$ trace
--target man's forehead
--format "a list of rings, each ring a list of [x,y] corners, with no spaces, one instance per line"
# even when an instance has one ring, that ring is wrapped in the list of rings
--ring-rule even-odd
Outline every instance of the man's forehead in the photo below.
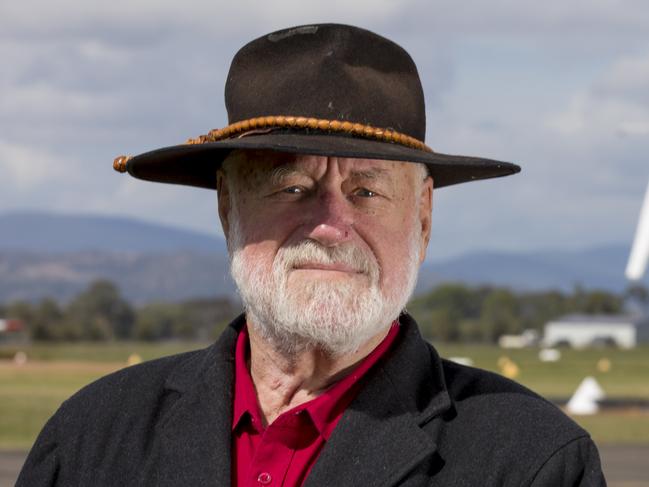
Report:
[[[294,173],[324,172],[329,165],[335,165],[340,172],[352,176],[366,177],[371,178],[388,177],[401,172],[406,172],[412,169],[412,163],[386,160],[337,157],[331,157],[303,154],[284,153],[269,151],[249,151],[245,153],[237,154],[233,157],[237,164],[241,164],[246,174],[255,173],[274,174],[279,176]]]

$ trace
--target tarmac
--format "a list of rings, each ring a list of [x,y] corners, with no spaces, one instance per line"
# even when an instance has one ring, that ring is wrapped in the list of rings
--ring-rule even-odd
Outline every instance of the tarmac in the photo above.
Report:
[[[649,444],[645,445],[608,445],[600,446],[599,449],[606,478],[609,487],[649,487]],[[0,451],[0,487],[9,487],[14,486],[18,474],[26,456],[26,452],[8,451]]]

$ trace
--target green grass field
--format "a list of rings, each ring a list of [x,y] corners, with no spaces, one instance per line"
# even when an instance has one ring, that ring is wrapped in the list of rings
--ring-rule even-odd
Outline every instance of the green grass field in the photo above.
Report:
[[[21,350],[26,352],[31,360],[44,361],[61,361],[116,362],[125,362],[131,354],[136,353],[141,356],[144,361],[206,347],[211,343],[173,341],[171,342],[111,342],[99,343],[95,342],[65,343],[55,343],[49,344],[35,343],[28,346],[12,345],[0,346],[0,359],[11,359],[17,351]]]
[[[561,350],[562,358],[557,362],[540,362],[537,349],[504,350],[494,346],[466,345],[437,345],[439,353],[445,357],[469,357],[474,361],[474,366],[493,371],[499,371],[498,362],[501,357],[507,357],[519,366],[520,374],[514,379],[544,396],[554,398],[567,398],[571,395],[584,377],[589,376],[595,377],[610,398],[631,397],[649,400],[649,345],[630,350],[609,349]],[[611,369],[607,372],[598,371],[597,364],[602,359],[608,359]]]
[[[22,348],[28,355],[28,363],[19,367],[10,360],[17,347],[0,347],[0,413],[0,449],[28,449],[45,422],[64,400],[84,385],[102,376],[125,366],[129,355],[136,353],[145,360],[203,347],[207,344],[187,343],[155,344],[132,343],[86,344],[64,345],[35,345]],[[496,347],[480,346],[460,346],[440,345],[440,353],[446,357],[470,357],[478,367],[498,371],[498,360],[505,355],[518,366],[519,374],[515,379],[546,397],[567,398],[586,375],[595,376],[609,397],[616,398],[623,397],[649,399],[649,347],[639,348],[631,351],[609,350],[562,351],[562,359],[555,363],[539,362],[536,350],[504,351]],[[575,418],[601,443],[649,443],[649,411],[626,411],[622,413],[607,412],[593,416]],[[597,364],[601,358],[609,359],[611,366],[608,372],[598,371]]]

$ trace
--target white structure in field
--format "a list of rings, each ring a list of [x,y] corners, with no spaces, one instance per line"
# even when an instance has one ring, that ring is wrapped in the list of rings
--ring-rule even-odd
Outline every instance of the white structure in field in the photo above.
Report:
[[[625,273],[627,278],[632,281],[638,281],[644,276],[649,258],[649,185],[648,185],[640,215],[634,241]]]
[[[569,413],[579,415],[588,415],[597,413],[599,409],[599,404],[597,403],[605,398],[605,394],[604,392],[596,380],[592,377],[586,377],[580,384],[568,403],[566,407]]]
[[[501,335],[497,342],[501,348],[514,349],[518,349],[535,346],[539,343],[540,338],[537,330],[528,329],[517,335]]]
[[[639,341],[644,341],[648,339],[649,327],[638,318],[626,316],[609,315],[580,315],[574,314],[565,316],[557,320],[549,322],[544,327],[543,345],[547,347],[554,347],[560,345],[566,345],[576,348],[581,348],[600,345],[611,345],[623,348],[634,348]]]

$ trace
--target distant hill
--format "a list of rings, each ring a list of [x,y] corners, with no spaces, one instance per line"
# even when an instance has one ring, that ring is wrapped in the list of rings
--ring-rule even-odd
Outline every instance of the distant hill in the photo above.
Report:
[[[12,212],[0,214],[0,251],[26,251],[50,253],[88,251],[164,252],[175,251],[226,252],[225,241],[221,238],[191,231],[154,224],[130,218],[89,215],[70,215],[36,212]]]
[[[222,295],[236,297],[236,290],[229,276],[227,252],[223,239],[194,232],[123,218],[47,214],[31,212],[0,214],[0,303],[18,299],[37,300],[47,296],[66,302],[94,280],[104,278],[112,280],[133,303],[140,303],[159,300],[176,301],[189,298]],[[471,285],[484,284],[508,286],[515,290],[554,289],[570,290],[577,284],[587,288],[598,288],[619,292],[627,286],[623,273],[629,249],[627,245],[613,245],[579,251],[552,251],[521,253],[493,252],[475,252],[442,261],[427,263],[422,268],[416,293],[421,293],[442,282],[460,282]]]
[[[117,284],[123,295],[133,302],[139,304],[154,301],[178,301],[190,298],[217,296],[236,297],[236,289],[229,275],[227,255],[223,252],[201,253],[189,251],[177,251],[150,253],[146,252],[79,251],[66,253],[0,252],[0,303],[21,299],[32,301],[48,297],[64,302],[75,296],[91,282],[98,279],[107,279]]]
[[[236,295],[235,287],[229,276],[226,246],[223,238],[123,217],[53,214],[41,212],[13,212],[0,214],[0,303],[18,299],[35,300],[48,296],[63,302],[69,300],[94,280],[104,278],[115,282],[129,299],[137,303],[159,300],[173,300],[216,295]]]
[[[425,264],[421,271],[418,287],[419,291],[428,289],[441,282],[454,281],[475,284],[488,284],[508,286],[517,290],[549,289],[572,290],[576,284],[588,288],[595,288],[618,292],[624,290],[628,285],[624,273],[630,247],[626,245],[611,245],[575,251],[544,251],[524,253],[502,252],[475,252],[439,262]]]

